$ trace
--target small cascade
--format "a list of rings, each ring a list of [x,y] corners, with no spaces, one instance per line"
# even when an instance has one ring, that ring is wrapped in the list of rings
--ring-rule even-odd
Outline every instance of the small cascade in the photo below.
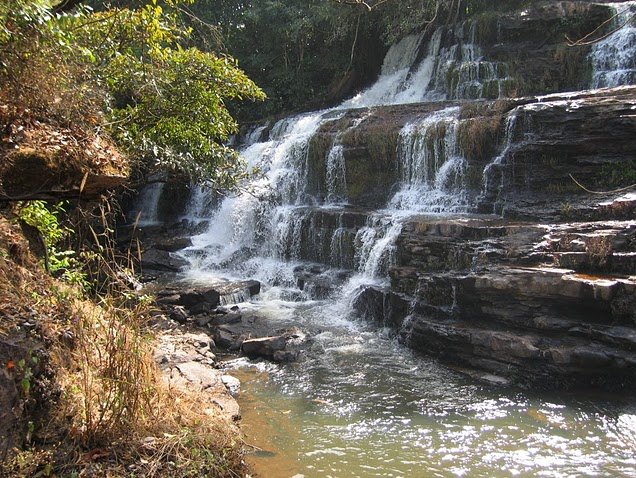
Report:
[[[613,24],[614,33],[594,45],[590,56],[593,66],[592,88],[612,87],[636,83],[636,1],[608,4],[616,14]]]
[[[136,207],[131,211],[130,216],[132,221],[135,221],[137,217],[140,219],[136,222],[140,226],[148,226],[160,224],[161,222],[159,218],[159,203],[165,184],[164,182],[156,182],[147,185],[141,190],[136,201]]]
[[[478,99],[482,98],[495,99],[506,96],[506,86],[513,82],[509,75],[507,65],[503,63],[492,62],[485,59],[481,48],[476,42],[477,24],[471,20],[457,25],[446,33],[452,38],[452,44],[440,48],[435,54],[436,63],[433,76],[428,89],[424,96],[424,101],[436,101],[456,99]]]
[[[183,218],[195,224],[207,220],[212,215],[217,204],[218,200],[215,194],[211,193],[204,187],[198,186],[194,186],[192,190],[186,211]]]
[[[340,108],[354,108],[399,103],[398,95],[408,87],[409,74],[417,57],[424,34],[407,36],[399,42],[391,46],[385,57],[380,76],[374,85],[342,104]]]
[[[374,85],[341,105],[340,108],[348,108],[457,99],[478,99],[483,98],[494,99],[506,96],[508,86],[513,84],[514,80],[510,77],[507,64],[489,61],[484,58],[481,47],[476,43],[477,23],[469,20],[452,27],[440,27],[436,29],[426,47],[426,53],[418,64],[418,52],[422,47],[422,35],[414,35],[407,37],[392,47],[387,54],[380,77]]]
[[[333,232],[329,246],[330,253],[329,260],[329,264],[335,267],[342,268],[352,268],[352,265],[349,260],[351,256],[348,238],[348,230],[341,225]]]
[[[484,169],[483,174],[483,188],[480,200],[493,204],[493,209],[497,208],[498,193],[503,187],[504,178],[501,171],[502,164],[506,161],[516,144],[516,135],[519,113],[523,107],[518,107],[509,112],[506,118],[504,141],[501,151]]]
[[[369,117],[369,113],[356,118],[348,128],[338,133],[335,137],[331,148],[327,154],[325,163],[326,165],[326,183],[327,193],[325,199],[326,204],[334,205],[347,203],[347,190],[346,165],[344,153],[344,146],[342,143],[343,136],[355,129]]]
[[[431,39],[428,44],[426,55],[417,68],[408,79],[403,90],[395,98],[395,103],[411,103],[423,100],[423,92],[427,92],[432,79],[437,65],[443,31],[443,28],[438,28],[433,34]]]
[[[465,160],[461,155],[457,143],[457,133],[459,125],[459,107],[450,107],[426,116],[418,121],[406,124],[401,130],[398,152],[402,184],[400,189],[390,201],[389,208],[422,212],[464,212],[467,207],[466,193],[463,184],[463,174],[465,167]]]
[[[376,216],[369,217],[367,226],[359,230],[355,238],[357,269],[362,276],[371,279],[385,277],[390,266],[394,264],[395,254],[395,242],[402,229],[402,225],[400,221],[390,217]]]
[[[269,255],[280,260],[298,260],[301,256],[303,241],[303,231],[308,229],[305,226],[308,218],[306,210],[292,207],[286,207],[282,206],[277,208],[272,216],[271,230],[273,233],[274,241],[269,244],[270,250]]]
[[[326,180],[327,192],[326,203],[340,203],[346,201],[346,171],[345,158],[343,152],[344,147],[340,144],[335,144],[330,150],[327,157],[326,166]]]

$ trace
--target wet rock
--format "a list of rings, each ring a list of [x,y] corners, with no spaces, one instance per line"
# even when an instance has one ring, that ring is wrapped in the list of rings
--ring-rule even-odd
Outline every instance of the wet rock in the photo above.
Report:
[[[240,349],[242,341],[241,338],[241,331],[237,329],[234,329],[227,325],[223,325],[218,327],[214,331],[214,338],[216,345],[220,348],[226,349],[232,351],[236,351]]]
[[[223,383],[226,387],[232,396],[235,397],[239,395],[240,389],[240,380],[230,375],[222,375],[221,379],[222,379]]]
[[[301,290],[309,297],[320,300],[332,296],[337,287],[349,276],[345,271],[334,271],[323,265],[317,264],[296,266],[293,271],[297,287]]]
[[[192,241],[190,237],[171,237],[155,241],[152,246],[156,249],[164,251],[173,252],[192,246]]]
[[[259,281],[253,280],[230,282],[218,285],[216,289],[220,295],[223,303],[239,303],[247,300],[251,297],[260,293],[261,285]]]
[[[210,316],[207,316],[203,315],[205,316],[200,316],[195,319],[195,323],[200,327],[204,327],[208,325],[212,319],[214,317]]]
[[[298,360],[302,354],[302,347],[309,342],[307,335],[297,327],[292,328],[281,332],[280,335],[255,338],[248,338],[242,341],[241,349],[244,354],[251,358],[262,358],[278,362],[292,362]]]
[[[164,307],[170,312],[176,307],[181,307],[190,316],[209,313],[218,306],[220,299],[220,294],[216,288],[190,288],[186,289],[170,288],[165,288],[155,292],[157,295],[157,303]]]
[[[215,288],[200,288],[196,289],[188,289],[180,293],[179,303],[189,308],[205,303],[211,307],[215,307],[218,305],[220,297],[219,291]]]
[[[294,362],[298,360],[301,354],[300,350],[283,350],[279,351],[275,351],[270,358],[275,362],[284,363]]]
[[[173,320],[181,324],[185,324],[188,320],[189,316],[186,310],[183,306],[173,305],[167,308],[168,316]]]
[[[190,305],[188,309],[190,314],[193,315],[205,314],[210,313],[215,306],[215,304],[207,301],[203,299],[199,302]]]
[[[156,249],[149,249],[142,254],[141,265],[143,269],[148,269],[157,271],[178,272],[189,263],[186,260],[177,256],[169,251]]]
[[[233,253],[226,259],[220,262],[219,265],[220,268],[231,268],[235,266],[244,262],[255,254],[256,250],[253,248],[243,247]]]
[[[408,313],[410,304],[408,298],[402,295],[393,292],[387,288],[372,287],[367,287],[358,294],[353,302],[353,308],[359,312],[363,317],[380,325],[399,329]]]
[[[211,317],[209,323],[211,326],[215,326],[233,324],[240,323],[242,319],[242,314],[234,312],[230,313],[224,314],[219,314]]]
[[[287,342],[286,338],[283,336],[278,336],[274,337],[266,337],[244,340],[241,347],[244,354],[251,358],[259,357],[268,358],[274,358],[274,353],[285,350]]]

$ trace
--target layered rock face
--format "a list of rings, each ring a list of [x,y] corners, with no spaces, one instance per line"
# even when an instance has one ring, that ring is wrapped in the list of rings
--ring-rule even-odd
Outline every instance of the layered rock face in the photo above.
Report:
[[[440,356],[445,361],[477,371],[481,377],[543,387],[561,387],[593,384],[609,388],[636,385],[636,279],[636,195],[627,191],[597,195],[585,190],[583,185],[605,192],[616,188],[616,178],[629,177],[636,151],[636,120],[630,112],[636,108],[636,88],[624,87],[612,90],[507,102],[503,121],[495,120],[496,129],[478,128],[476,134],[496,134],[502,139],[489,164],[465,154],[463,198],[467,211],[499,213],[495,216],[413,217],[403,224],[395,245],[394,261],[389,270],[391,287],[365,289],[354,304],[363,315],[398,331],[401,340],[416,350]],[[489,122],[493,116],[474,116],[460,121],[459,132],[465,122]],[[497,105],[480,102],[479,108],[491,112]],[[486,136],[476,144],[488,144]]]
[[[633,386],[636,375],[635,365],[636,281],[627,274],[634,274],[636,221],[572,223],[547,225],[470,219],[440,221],[414,221],[406,224],[398,242],[398,264],[391,269],[391,290],[367,290],[358,300],[363,303],[366,294],[401,304],[379,319],[387,321],[400,332],[401,339],[414,348],[437,354],[449,361],[487,371],[520,383],[551,387],[593,383],[607,387]]]
[[[365,288],[353,305],[364,316],[398,332],[400,340],[416,350],[438,357],[490,380],[551,388],[593,384],[607,388],[633,387],[636,383],[636,248],[635,195],[627,189],[611,193],[634,182],[636,143],[636,87],[625,86],[612,89],[489,101],[427,103],[350,111],[336,120],[325,123],[311,141],[308,157],[310,184],[326,185],[329,149],[341,143],[342,170],[346,172],[346,199],[350,207],[334,211],[312,211],[314,231],[320,231],[318,240],[301,250],[300,257],[341,267],[357,266],[356,241],[360,240],[362,209],[400,205],[395,198],[415,180],[425,187],[411,189],[426,206],[422,212],[445,213],[443,217],[424,214],[404,222],[387,261],[391,286]],[[519,17],[509,16],[502,21],[496,38],[508,41],[508,47],[497,45],[484,49],[501,61],[511,52],[510,42],[532,43],[538,29],[562,20],[564,14],[602,15],[602,7],[564,2],[558,7],[540,7],[550,12],[539,22],[533,13],[525,24]],[[437,181],[452,156],[462,157],[453,175],[444,182]],[[513,66],[535,78],[536,61]],[[418,159],[405,164],[404,150],[420,147]],[[580,71],[553,88],[576,87],[571,78],[586,78]],[[556,67],[558,56],[549,55],[556,63],[542,66],[545,76]],[[314,188],[311,193],[327,201],[326,189]],[[524,49],[526,55],[545,56],[546,50]],[[319,244],[330,244],[329,251],[317,254]],[[425,196],[433,190],[442,194],[429,201]],[[333,240],[337,235],[339,248],[334,255]]]

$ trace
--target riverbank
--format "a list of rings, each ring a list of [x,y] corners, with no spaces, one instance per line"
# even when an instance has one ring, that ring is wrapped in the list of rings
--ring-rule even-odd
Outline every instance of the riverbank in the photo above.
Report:
[[[291,289],[265,285],[259,295],[237,305],[242,315],[260,317],[260,326],[271,331],[299,327],[310,337],[299,361],[284,363],[229,354],[220,354],[222,371],[240,379],[241,428],[248,448],[246,459],[257,475],[269,478],[336,476],[453,476],[458,474],[501,477],[515,475],[558,477],[582,472],[604,476],[628,476],[636,470],[633,452],[636,448],[636,403],[632,395],[618,395],[590,391],[550,392],[525,391],[475,380],[429,357],[419,355],[399,344],[389,330],[347,314],[347,303],[332,300],[293,301]]]
[[[180,334],[176,337],[160,316],[156,317],[147,298],[131,293],[126,296],[103,296],[94,302],[78,287],[50,276],[37,259],[21,229],[6,209],[0,218],[0,387],[0,451],[2,458],[0,474],[11,477],[64,475],[99,476],[242,476],[246,474],[241,436],[232,418],[238,414],[236,404],[227,391],[221,375],[207,368],[203,361],[213,358],[196,335]],[[198,383],[192,375],[199,366],[204,367],[207,383]]]

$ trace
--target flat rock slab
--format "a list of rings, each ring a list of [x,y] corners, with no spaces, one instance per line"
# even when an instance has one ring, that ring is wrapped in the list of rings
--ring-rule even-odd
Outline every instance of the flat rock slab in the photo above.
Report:
[[[238,322],[241,318],[231,314],[235,312],[222,308],[217,309],[219,305],[246,301],[260,292],[261,284],[254,280],[213,284],[209,286],[171,285],[167,287],[155,286],[147,287],[146,291],[156,295],[158,304],[172,317],[180,323],[187,321],[189,317],[202,314],[214,315],[217,324]],[[221,315],[228,315],[227,319],[221,319]],[[184,319],[183,314],[184,310],[188,316]],[[182,306],[183,310],[174,309]],[[206,325],[205,319],[200,319],[205,323],[201,325]],[[165,254],[170,254],[164,251]]]
[[[236,420],[240,418],[239,406],[233,396],[240,388],[240,382],[235,378],[230,376],[216,368],[216,357],[211,349],[215,347],[214,340],[205,332],[190,332],[180,327],[174,327],[162,332],[159,336],[154,356],[165,381],[172,387],[185,393],[194,393],[202,394],[207,402],[229,419]],[[168,324],[172,323],[167,319],[163,319]]]
[[[142,254],[141,261],[142,269],[147,270],[170,272],[178,272],[189,263],[186,260],[169,251],[156,249],[149,249]]]
[[[286,346],[287,341],[284,336],[278,336],[274,337],[265,337],[245,340],[242,344],[242,351],[248,356],[252,357],[257,356],[261,356],[265,357],[272,356],[275,352],[284,350]]]

